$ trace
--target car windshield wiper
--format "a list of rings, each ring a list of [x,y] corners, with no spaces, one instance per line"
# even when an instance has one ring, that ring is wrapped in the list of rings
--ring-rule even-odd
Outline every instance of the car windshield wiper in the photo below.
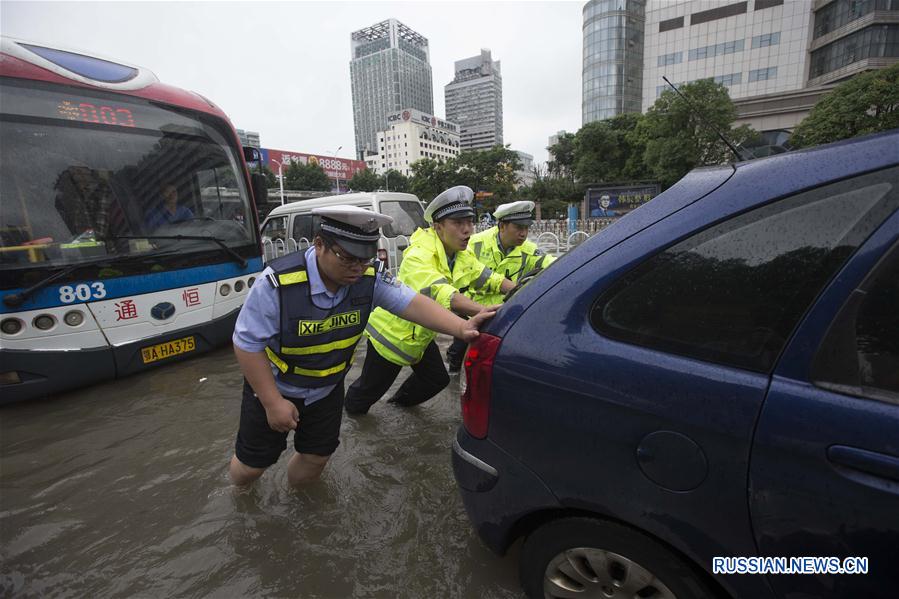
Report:
[[[215,243],[236,262],[244,269],[247,265],[247,260],[226,244],[225,241],[217,237],[200,235],[151,235],[125,236],[115,235],[104,238],[103,241],[111,240],[126,239],[167,240],[207,241],[211,241]]]
[[[14,308],[20,306],[30,297],[35,293],[54,281],[66,276],[79,268],[89,265],[108,263],[118,258],[115,257],[105,256],[99,259],[84,261],[68,265],[56,272],[42,279],[30,287],[18,293],[14,293],[3,296],[3,303],[9,307]]]

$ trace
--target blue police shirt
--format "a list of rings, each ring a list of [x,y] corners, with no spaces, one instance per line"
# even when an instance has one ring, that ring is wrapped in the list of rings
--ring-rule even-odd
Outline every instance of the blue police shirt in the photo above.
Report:
[[[187,206],[178,205],[174,214],[170,213],[164,206],[158,208],[148,214],[145,221],[148,228],[153,229],[158,228],[166,224],[171,224],[191,219],[195,216]]]
[[[267,346],[277,349],[272,342],[280,335],[280,298],[277,290],[263,278],[273,270],[267,266],[251,289],[239,314],[232,337],[233,344],[246,352],[263,352]],[[395,314],[404,311],[417,293],[407,286],[382,273],[376,277],[373,295],[373,306],[382,308]],[[341,287],[333,294],[327,290],[318,271],[314,245],[305,251],[308,280],[313,301],[319,306],[334,307],[343,300],[347,292],[347,287]],[[275,376],[276,384],[282,395],[294,398],[304,397],[306,406],[325,397],[333,390],[334,385],[317,388],[300,388],[282,382]],[[272,364],[273,376],[279,371]]]

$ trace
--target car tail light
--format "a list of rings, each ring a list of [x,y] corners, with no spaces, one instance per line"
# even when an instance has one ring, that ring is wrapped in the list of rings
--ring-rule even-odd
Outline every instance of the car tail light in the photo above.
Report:
[[[470,345],[465,359],[466,387],[461,399],[463,424],[470,435],[481,440],[487,436],[489,413],[489,409],[492,387],[492,371],[495,357],[500,347],[501,338],[481,332],[474,342]]]
[[[388,267],[389,267],[388,260],[388,253],[386,249],[377,249],[377,259]]]

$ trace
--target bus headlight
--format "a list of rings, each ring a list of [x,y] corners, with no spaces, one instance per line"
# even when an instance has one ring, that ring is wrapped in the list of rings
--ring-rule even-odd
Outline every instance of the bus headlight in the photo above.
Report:
[[[237,280],[234,284],[234,288],[235,292],[239,292],[243,291],[244,287],[244,282],[241,280]]]
[[[251,288],[256,280],[255,277],[250,277],[248,280],[247,284],[248,288]]]
[[[72,327],[76,327],[81,325],[84,321],[84,316],[82,312],[77,310],[72,310],[74,311],[67,312],[64,317],[64,322],[68,325]]]
[[[0,324],[0,330],[5,334],[10,335],[14,335],[19,333],[22,329],[24,325],[22,321],[16,318],[8,318],[3,320]]]
[[[52,329],[56,323],[56,319],[52,315],[48,314],[43,314],[34,318],[33,322],[33,326],[40,330],[46,331]]]
[[[220,293],[222,296],[226,296],[230,294],[231,290],[231,288],[229,284],[226,283],[221,285],[220,289]]]

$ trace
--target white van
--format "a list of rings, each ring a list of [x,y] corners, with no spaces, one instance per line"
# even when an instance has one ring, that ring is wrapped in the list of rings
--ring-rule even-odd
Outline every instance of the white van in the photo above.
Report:
[[[264,260],[270,260],[291,252],[304,249],[309,246],[320,223],[320,218],[311,214],[312,209],[337,205],[357,206],[390,216],[394,219],[392,224],[381,228],[381,238],[378,244],[378,258],[387,263],[387,267],[395,274],[402,259],[402,252],[409,244],[409,239],[416,228],[427,228],[421,201],[414,194],[377,191],[345,194],[292,202],[273,209],[262,223],[261,230]]]

